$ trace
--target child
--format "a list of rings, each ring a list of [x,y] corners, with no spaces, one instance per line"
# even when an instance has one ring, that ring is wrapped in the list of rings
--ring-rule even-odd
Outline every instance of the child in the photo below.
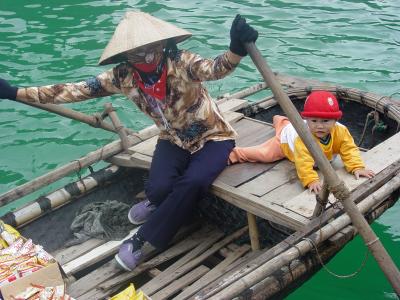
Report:
[[[336,98],[332,93],[325,91],[313,91],[307,98],[305,103],[303,112],[301,114],[326,157],[331,161],[338,154],[340,155],[345,167],[347,171],[355,175],[357,180],[360,176],[370,178],[375,175],[373,171],[366,169],[362,160],[358,149],[354,142],[352,137],[347,128],[338,122],[342,115]],[[306,187],[311,191],[317,193],[321,190],[322,185],[317,173],[314,169],[314,160],[293,126],[286,117],[277,115],[273,119],[273,124],[276,131],[276,136],[268,140],[263,144],[251,147],[235,147],[230,154],[229,159],[229,163],[246,162],[272,162],[286,157],[295,163],[298,176],[304,187]]]

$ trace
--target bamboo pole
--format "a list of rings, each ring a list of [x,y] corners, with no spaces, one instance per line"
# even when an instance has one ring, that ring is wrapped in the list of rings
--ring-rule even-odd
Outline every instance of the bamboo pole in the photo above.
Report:
[[[362,237],[365,243],[373,255],[398,296],[400,296],[400,273],[396,266],[384,247],[354,203],[349,200],[350,192],[341,179],[337,175],[327,159],[323,154],[296,109],[277,80],[258,49],[254,43],[246,43],[246,48],[255,65],[272,91],[275,97],[293,125],[314,159],[318,167],[324,175],[324,181],[327,181],[329,188],[337,199],[341,201],[347,214],[349,215],[354,225],[357,229]]]
[[[18,102],[53,113],[75,120],[85,123],[93,127],[97,128],[101,128],[108,131],[113,132],[117,132],[115,128],[110,124],[102,120],[100,117],[98,118],[94,116],[87,115],[78,111],[73,110],[59,105],[53,104],[44,104],[31,102],[20,100],[15,100]],[[133,133],[133,131],[129,129],[124,129],[129,133]]]
[[[258,92],[267,88],[267,86],[265,82],[263,83],[259,83],[253,86],[249,87],[245,89],[232,94],[223,95],[222,97],[218,97],[217,99],[217,103],[220,104],[228,100],[233,99],[241,99],[252,95]]]
[[[44,196],[42,196],[31,202],[24,204],[23,207],[17,209],[0,217],[5,223],[14,227],[21,227],[35,220],[50,211],[53,211],[69,203],[78,197],[100,186],[111,179],[118,172],[119,167],[115,165],[113,165],[89,175],[79,180],[50,193]],[[44,207],[40,204],[43,204],[43,200],[45,200],[47,205]]]
[[[65,176],[73,172],[76,172],[94,163],[107,158],[115,154],[119,153],[122,149],[122,145],[120,139],[107,145],[102,148],[88,154],[78,159],[68,163],[67,164],[33,180],[22,185],[10,191],[0,195],[0,207],[14,200],[24,196],[33,192],[37,190],[42,187],[52,183]]]
[[[231,299],[243,292],[245,290],[253,286],[262,280],[266,278],[284,266],[288,265],[294,260],[312,250],[314,246],[320,244],[341,230],[352,222],[351,218],[346,213],[321,228],[309,236],[291,247],[284,252],[261,265],[254,271],[240,278],[224,289],[210,297],[209,295],[205,297],[202,295],[198,297],[194,297],[194,299],[226,300]],[[400,175],[397,175],[378,190],[358,204],[358,208],[362,213],[366,213],[370,209],[385,199],[400,187]]]
[[[260,250],[259,234],[257,225],[256,221],[256,217],[255,215],[248,212],[247,211],[247,216],[249,231],[250,240],[251,244],[251,248],[253,251]]]
[[[107,103],[104,105],[105,109],[105,113],[107,113],[111,120],[113,125],[119,136],[121,140],[122,146],[125,151],[130,147],[130,144],[125,130],[124,127],[120,121],[111,103]]]
[[[335,93],[343,100],[349,100],[355,102],[357,102],[374,109],[386,115],[391,119],[400,122],[400,100],[393,100],[386,97],[368,92],[368,93],[359,90],[359,89],[336,86],[321,83],[317,84],[311,83],[303,87],[301,86],[289,87],[286,91],[289,97],[292,95],[305,98],[308,94],[310,89],[310,84],[312,84],[312,90],[326,90]],[[273,96],[270,96],[248,106],[254,109],[252,110],[267,108],[275,101]],[[284,79],[292,77],[278,75],[278,79],[282,77],[284,82],[289,81]],[[265,103],[270,101],[272,103]]]

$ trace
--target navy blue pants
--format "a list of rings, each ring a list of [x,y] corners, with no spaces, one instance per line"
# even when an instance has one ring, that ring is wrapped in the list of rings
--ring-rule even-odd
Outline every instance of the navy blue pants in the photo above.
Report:
[[[149,179],[145,190],[147,198],[158,207],[151,215],[147,222],[143,224],[139,231],[139,233],[144,239],[157,248],[163,248],[167,246],[170,241],[182,225],[192,217],[196,207],[197,201],[201,199],[206,193],[211,184],[227,165],[228,156],[234,146],[234,140],[220,141],[210,141],[205,144],[203,148],[193,154],[177,146],[166,140],[159,139],[156,146],[150,170]]]

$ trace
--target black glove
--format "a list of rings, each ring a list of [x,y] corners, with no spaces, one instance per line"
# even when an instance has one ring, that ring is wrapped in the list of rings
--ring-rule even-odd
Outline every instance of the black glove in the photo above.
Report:
[[[258,37],[258,31],[246,23],[246,19],[242,17],[238,13],[232,23],[230,31],[230,39],[231,37],[230,48],[231,52],[241,56],[246,56],[247,52],[244,45],[246,43],[255,42]]]
[[[12,86],[5,80],[1,78],[0,79],[0,99],[6,99],[15,100],[16,98],[18,88],[14,86]]]

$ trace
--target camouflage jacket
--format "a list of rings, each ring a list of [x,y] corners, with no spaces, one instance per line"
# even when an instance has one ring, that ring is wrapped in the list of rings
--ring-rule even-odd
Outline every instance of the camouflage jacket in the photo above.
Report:
[[[123,94],[132,101],[146,114],[152,119],[160,130],[160,138],[169,140],[180,147],[192,153],[202,148],[205,142],[211,140],[219,141],[236,138],[235,130],[223,118],[217,106],[202,83],[203,81],[216,80],[224,77],[233,71],[236,66],[229,61],[227,51],[213,59],[206,59],[187,51],[179,51],[172,57],[167,58],[167,94],[166,99],[160,101],[142,92],[138,87],[133,75],[133,67],[128,63],[122,63],[107,71],[95,77],[82,82],[58,84],[45,86],[24,88],[21,94],[22,100],[44,103],[68,103],[115,94]]]

